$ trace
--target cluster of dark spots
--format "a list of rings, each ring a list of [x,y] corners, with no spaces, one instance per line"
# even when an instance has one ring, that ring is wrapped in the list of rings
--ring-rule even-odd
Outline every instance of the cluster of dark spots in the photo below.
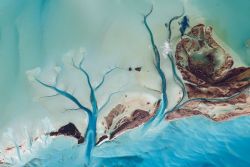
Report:
[[[142,70],[142,66],[138,66],[140,67],[134,67],[136,68],[129,67],[128,70],[131,71],[135,70],[136,71],[140,72]]]

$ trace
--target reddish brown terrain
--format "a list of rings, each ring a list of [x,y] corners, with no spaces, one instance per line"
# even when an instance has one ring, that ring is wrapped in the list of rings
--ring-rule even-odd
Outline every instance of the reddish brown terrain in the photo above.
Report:
[[[233,67],[234,62],[232,56],[227,53],[214,39],[212,36],[212,28],[201,24],[191,27],[191,30],[177,43],[175,55],[176,61],[176,65],[181,74],[185,84],[189,101],[172,112],[166,115],[166,120],[169,121],[199,115],[206,117],[214,121],[225,121],[236,117],[250,114],[250,89],[247,88],[250,86],[250,67]],[[105,129],[104,134],[100,136],[96,144],[98,145],[105,140],[112,140],[120,134],[130,129],[140,126],[154,116],[160,105],[160,100],[151,106],[151,110],[137,108],[133,109],[131,113],[127,113],[128,106],[122,103],[114,107],[104,118],[104,122],[103,124]],[[73,123],[68,124],[63,126],[56,131],[48,133],[47,135],[54,136],[62,135],[74,137],[80,143],[84,143],[84,138]],[[9,147],[3,150],[6,152],[13,151],[16,147]],[[207,98],[217,98],[217,100],[203,100]],[[136,67],[135,70],[140,72],[142,67]],[[191,100],[195,98],[204,98],[202,100]],[[0,159],[0,164],[4,163],[4,159]],[[39,137],[35,137],[32,141],[36,141]],[[151,103],[146,101],[145,104],[150,105]],[[23,143],[18,147],[23,148]],[[133,70],[129,67],[129,71]]]
[[[188,97],[189,99],[198,98],[225,98],[225,100],[211,101],[191,101],[187,103],[179,109],[167,115],[166,120],[172,120],[195,115],[203,115],[215,121],[221,121],[230,119],[237,116],[246,115],[250,113],[250,99],[248,87],[250,86],[250,67],[233,67],[234,62],[232,57],[216,42],[212,36],[212,27],[206,27],[203,23],[195,26],[177,43],[175,56],[177,68],[181,72],[187,91]],[[228,98],[237,93],[240,93],[236,97]]]
[[[58,131],[52,132],[49,133],[50,136],[56,136],[61,135],[70,136],[76,138],[78,140],[78,144],[82,143],[84,142],[84,138],[76,127],[73,123],[67,123],[69,124],[65,125],[58,129]]]
[[[250,114],[250,96],[246,96],[245,94],[240,94],[240,95],[227,101],[223,102],[208,102],[210,101],[199,102],[197,101],[189,102],[182,107],[182,108],[175,111],[167,115],[166,119],[170,121],[177,119],[193,116],[198,115],[202,115],[206,117],[215,121],[224,121],[237,117]]]
[[[117,117],[123,113],[124,113],[126,107],[121,104],[119,104],[111,110],[111,112],[105,117],[106,127],[106,134],[100,137],[97,143],[98,144],[102,141],[106,139],[108,139],[110,140],[114,138],[118,135],[129,129],[132,129],[141,125],[149,120],[155,113],[159,107],[160,103],[160,101],[157,101],[154,105],[154,110],[151,112],[139,109],[134,110],[130,116],[128,115],[123,116],[114,121],[114,118]]]

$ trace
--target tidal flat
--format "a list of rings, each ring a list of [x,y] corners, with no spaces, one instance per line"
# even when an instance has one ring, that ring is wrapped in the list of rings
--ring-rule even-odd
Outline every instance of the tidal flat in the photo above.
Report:
[[[249,148],[250,135],[249,124],[249,90],[247,89],[249,80],[250,51],[248,46],[250,25],[246,18],[249,14],[250,3],[246,0],[235,1],[161,0],[152,1],[148,0],[133,1],[129,0],[78,0],[72,1],[62,0],[58,1],[44,0],[1,0],[0,7],[0,77],[0,115],[0,166],[97,166],[155,167],[192,166],[233,166],[246,167],[250,165]],[[188,34],[198,23],[213,28],[212,38],[232,57],[227,58],[225,65],[221,65],[223,52],[216,52],[217,46],[209,48],[210,43],[198,37],[198,50],[190,51],[187,44],[186,50],[190,58],[185,69],[190,72],[188,77],[184,75],[176,57],[176,45],[188,36],[192,39],[197,36]],[[172,37],[168,40],[170,19],[177,17],[171,25]],[[186,16],[188,24],[181,33],[180,28]],[[198,56],[209,57],[204,63]],[[198,102],[187,102],[192,98],[198,98]],[[154,41],[149,37],[152,32]],[[218,56],[220,60],[214,61]],[[72,96],[76,97],[77,101]]]

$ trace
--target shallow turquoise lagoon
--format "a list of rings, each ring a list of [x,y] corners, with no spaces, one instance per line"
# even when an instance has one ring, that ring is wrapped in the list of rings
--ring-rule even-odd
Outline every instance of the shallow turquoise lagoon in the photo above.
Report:
[[[193,15],[192,11],[195,10],[195,16],[204,18],[206,24],[212,25],[218,37],[230,47],[245,65],[250,65],[250,46],[246,48],[246,43],[250,38],[250,0],[188,0],[184,1],[170,0],[71,0],[0,0],[0,120],[1,148],[7,142],[4,133],[11,128],[17,141],[23,141],[22,131],[25,127],[32,131],[39,129],[44,118],[49,118],[56,127],[67,122],[58,106],[49,104],[54,107],[46,107],[48,102],[41,104],[34,98],[34,91],[27,79],[26,71],[39,66],[46,70],[55,65],[61,65],[65,54],[74,49],[85,48],[88,53],[89,68],[93,74],[98,76],[98,72],[102,71],[110,65],[117,64],[127,66],[133,61],[136,66],[138,61],[150,65],[152,53],[148,50],[150,46],[148,35],[142,23],[143,19],[142,15],[148,11],[153,4],[154,11],[149,21],[155,35],[157,45],[162,48],[166,39],[166,31],[164,25],[170,18],[181,13],[183,5],[188,8],[186,15]],[[250,167],[250,118],[246,116],[224,122],[217,123],[200,116],[169,122],[163,122],[157,127],[148,129],[147,133],[142,135],[141,127],[130,131],[109,142],[103,144],[95,148],[93,152],[93,166],[115,167],[119,166],[123,167],[173,167],[177,166],[184,167]],[[85,144],[77,145],[73,139],[69,138],[59,137],[36,147],[31,154],[15,164],[9,166],[41,166],[56,167],[83,166],[84,156],[83,151]],[[78,118],[77,122],[82,122],[78,115],[71,118]]]

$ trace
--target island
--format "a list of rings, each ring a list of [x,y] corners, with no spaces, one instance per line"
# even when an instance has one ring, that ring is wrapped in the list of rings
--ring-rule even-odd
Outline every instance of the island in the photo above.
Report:
[[[233,67],[234,63],[233,57],[214,40],[211,26],[206,26],[203,24],[199,24],[193,27],[192,27],[190,31],[180,39],[176,46],[175,59],[176,57],[176,65],[181,74],[185,84],[185,88],[188,96],[186,101],[179,105],[178,109],[170,113],[166,116],[166,120],[170,121],[196,115],[202,115],[215,121],[224,121],[238,116],[247,115],[250,113],[250,98],[249,94],[250,92],[248,88],[250,84],[250,67]]]

